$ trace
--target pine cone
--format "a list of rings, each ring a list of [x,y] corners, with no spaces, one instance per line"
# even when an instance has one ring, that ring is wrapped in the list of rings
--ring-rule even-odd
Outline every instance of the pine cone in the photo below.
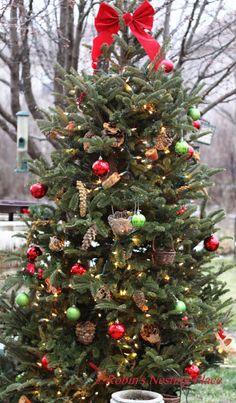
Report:
[[[79,342],[85,345],[88,345],[92,343],[95,336],[96,326],[95,324],[89,321],[85,321],[87,322],[79,322],[76,326],[76,335]]]
[[[158,327],[154,324],[147,324],[143,325],[140,331],[140,335],[144,340],[149,342],[153,344],[159,343],[160,341],[160,336]]]
[[[176,190],[176,193],[179,194],[185,191],[189,190],[190,186],[189,188],[189,185],[184,185],[186,186],[182,186]]]
[[[146,312],[148,311],[148,307],[146,303],[146,301],[145,294],[140,290],[136,290],[133,295],[132,297],[134,301],[137,306],[142,312]]]
[[[171,132],[164,127],[162,127],[158,136],[156,140],[156,146],[157,150],[162,151],[168,149],[171,144],[172,144],[173,140]]]
[[[88,229],[84,236],[81,249],[83,250],[87,250],[91,245],[93,240],[94,241],[96,239],[97,231],[96,226],[94,225]]]
[[[81,181],[77,181],[76,183],[76,187],[79,191],[80,201],[80,213],[81,217],[85,217],[86,216],[87,206],[87,191],[84,185]]]

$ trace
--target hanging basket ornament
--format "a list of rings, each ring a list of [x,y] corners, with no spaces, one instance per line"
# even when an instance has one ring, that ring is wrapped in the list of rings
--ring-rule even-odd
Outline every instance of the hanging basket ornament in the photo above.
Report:
[[[141,329],[140,331],[140,335],[142,338],[144,340],[152,344],[155,344],[160,343],[160,334],[157,325],[153,324],[144,324]]]
[[[131,222],[131,218],[128,213],[127,211],[119,212],[121,211],[117,211],[113,214],[108,216],[108,222],[115,236],[116,235],[124,235],[128,234],[133,230],[133,226]]]
[[[109,286],[105,285],[98,289],[98,290],[95,296],[95,300],[100,300],[98,301],[105,300],[111,300],[112,298],[111,292],[108,287]]]
[[[62,251],[64,248],[64,244],[65,244],[64,240],[59,239],[55,236],[51,237],[50,236],[49,248],[51,251],[56,252]]]
[[[76,326],[76,335],[77,339],[81,344],[88,345],[92,343],[94,339],[96,330],[96,325],[93,323],[89,321],[85,321],[87,322],[79,322]]]

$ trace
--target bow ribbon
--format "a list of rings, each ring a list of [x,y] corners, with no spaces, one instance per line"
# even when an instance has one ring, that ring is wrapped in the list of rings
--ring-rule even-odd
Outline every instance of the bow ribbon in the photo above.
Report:
[[[130,29],[136,38],[144,49],[151,60],[154,61],[160,49],[160,45],[158,41],[149,34],[146,30],[150,31],[152,29],[155,11],[151,4],[146,0],[135,10],[133,14],[129,13],[125,13],[122,17],[125,23]],[[92,65],[95,69],[100,55],[102,54],[101,49],[104,42],[110,46],[114,41],[113,35],[118,33],[120,26],[119,19],[120,17],[117,11],[109,5],[105,3],[101,3],[98,13],[95,19],[95,25],[96,29],[99,34],[93,41],[92,57],[93,63]],[[157,69],[160,63],[159,63],[154,67]]]

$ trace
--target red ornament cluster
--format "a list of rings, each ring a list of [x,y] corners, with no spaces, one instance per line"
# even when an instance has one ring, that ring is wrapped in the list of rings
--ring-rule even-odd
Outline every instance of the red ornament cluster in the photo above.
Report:
[[[30,246],[27,251],[27,257],[29,261],[34,262],[38,257],[42,255],[42,249],[41,251],[40,247],[36,246]]]
[[[79,96],[76,100],[76,104],[79,111],[80,109],[80,107],[84,100],[87,94],[85,93],[87,92],[81,92]]]
[[[92,170],[95,175],[99,177],[103,177],[104,176],[110,172],[110,168],[108,162],[105,161],[101,159],[95,161],[93,165],[92,166]]]
[[[207,251],[213,252],[217,250],[219,246],[219,241],[217,237],[213,234],[211,236],[207,237],[204,241],[204,246]]]
[[[74,264],[71,268],[70,271],[70,273],[73,275],[79,275],[81,276],[87,272],[87,270],[79,263]]]
[[[180,208],[176,213],[177,216],[179,216],[185,213],[188,209],[187,207],[183,206],[182,208],[181,206],[181,210]]]
[[[108,333],[110,337],[116,340],[118,340],[122,338],[124,336],[125,332],[125,326],[123,324],[117,323],[113,323],[115,324],[110,325],[108,329]]]
[[[44,279],[43,278],[44,273],[44,269],[40,268],[38,269],[37,278],[40,280]]]
[[[26,267],[26,270],[29,274],[34,275],[35,271],[36,271],[36,267],[34,263],[28,263]]]
[[[198,366],[194,364],[192,364],[188,365],[185,369],[184,372],[189,374],[189,375],[193,380],[197,379],[200,373],[200,370]]]

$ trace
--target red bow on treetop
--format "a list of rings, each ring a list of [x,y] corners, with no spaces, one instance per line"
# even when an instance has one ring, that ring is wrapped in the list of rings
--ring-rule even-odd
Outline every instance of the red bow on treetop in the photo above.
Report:
[[[130,29],[141,45],[144,49],[151,60],[154,61],[160,49],[160,45],[157,40],[150,35],[146,30],[150,31],[152,29],[155,11],[151,4],[146,0],[135,10],[133,14],[129,13],[125,13],[122,17],[125,23]],[[113,35],[118,33],[120,26],[119,22],[120,14],[112,7],[105,3],[101,3],[98,13],[95,19],[95,26],[99,34],[93,41],[92,58],[93,62],[92,67],[96,68],[99,56],[102,54],[101,49],[103,44],[108,44],[109,46],[114,42]],[[160,63],[159,61],[155,67],[157,69]]]

